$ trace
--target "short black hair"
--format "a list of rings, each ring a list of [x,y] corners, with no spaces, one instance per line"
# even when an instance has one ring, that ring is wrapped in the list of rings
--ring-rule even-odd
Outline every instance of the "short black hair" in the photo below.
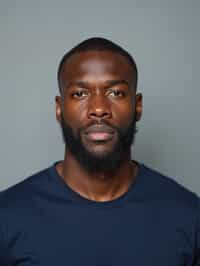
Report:
[[[125,57],[129,62],[133,69],[135,76],[135,89],[137,89],[138,72],[137,67],[135,61],[131,55],[124,49],[115,43],[107,39],[100,37],[95,37],[84,40],[80,43],[67,52],[62,58],[59,64],[58,70],[57,73],[57,77],[58,85],[60,93],[62,93],[61,80],[61,76],[63,68],[64,65],[68,58],[77,53],[83,52],[86,51],[110,51],[114,53],[117,53]]]

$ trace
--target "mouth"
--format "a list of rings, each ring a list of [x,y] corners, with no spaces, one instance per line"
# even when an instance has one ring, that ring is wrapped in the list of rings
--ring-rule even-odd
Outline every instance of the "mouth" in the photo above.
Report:
[[[114,134],[115,133],[101,132],[92,132],[85,134],[85,136],[88,140],[93,141],[108,141],[112,139]]]
[[[112,139],[114,135],[115,131],[110,127],[106,125],[96,124],[98,125],[93,125],[87,128],[87,129],[84,134],[86,138],[90,141],[97,141],[101,142],[104,141],[108,141]]]

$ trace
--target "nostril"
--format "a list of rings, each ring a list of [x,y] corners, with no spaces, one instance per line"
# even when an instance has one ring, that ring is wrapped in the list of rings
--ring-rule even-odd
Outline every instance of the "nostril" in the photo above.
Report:
[[[109,112],[101,111],[97,111],[95,112],[91,112],[89,115],[93,117],[102,117],[100,118],[105,117],[109,117],[110,115],[110,113]]]

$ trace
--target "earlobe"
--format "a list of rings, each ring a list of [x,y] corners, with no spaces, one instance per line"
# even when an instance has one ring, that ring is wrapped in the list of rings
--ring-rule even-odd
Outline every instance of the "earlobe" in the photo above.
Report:
[[[56,118],[59,123],[61,122],[61,97],[60,96],[56,96],[55,98],[56,110]]]
[[[139,121],[140,120],[142,116],[143,106],[143,97],[141,93],[138,93],[136,96],[136,121]]]

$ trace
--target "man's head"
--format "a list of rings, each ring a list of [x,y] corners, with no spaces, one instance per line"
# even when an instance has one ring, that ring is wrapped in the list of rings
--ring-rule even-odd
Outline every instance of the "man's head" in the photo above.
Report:
[[[123,49],[117,45],[105,39],[99,38],[92,38],[81,43],[66,54],[61,61],[58,71],[58,83],[61,96],[56,96],[56,112],[57,120],[60,122],[67,149],[81,165],[84,168],[89,171],[106,171],[116,169],[127,155],[133,142],[136,129],[136,123],[140,118],[142,110],[142,94],[136,94],[137,80],[137,69],[133,58]]]

